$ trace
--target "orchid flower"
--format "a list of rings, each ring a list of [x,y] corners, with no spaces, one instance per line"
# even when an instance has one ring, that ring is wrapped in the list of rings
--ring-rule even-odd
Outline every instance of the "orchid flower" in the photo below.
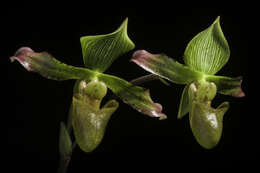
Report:
[[[241,88],[242,77],[234,78],[215,75],[227,62],[230,56],[230,51],[227,40],[225,38],[220,25],[220,19],[218,16],[217,19],[206,29],[195,36],[188,44],[184,53],[184,58],[185,65],[182,64],[163,54],[152,54],[144,50],[138,50],[133,54],[132,61],[144,69],[152,73],[152,74],[168,80],[177,84],[184,84],[186,85],[183,91],[179,107],[178,116],[179,119],[188,113],[189,115],[191,129],[195,138],[199,144],[205,148],[210,149],[217,145],[221,137],[223,116],[229,107],[229,103],[225,102],[216,108],[211,108],[211,103],[217,92],[226,95],[230,95],[236,97],[242,97],[245,95]]]
[[[106,126],[111,116],[117,109],[119,105],[116,100],[109,100],[101,109],[101,102],[107,92],[107,87],[125,103],[128,104],[138,111],[151,117],[158,117],[161,119],[165,119],[166,115],[162,113],[162,107],[159,103],[154,103],[150,97],[149,90],[132,84],[118,77],[103,73],[110,67],[114,60],[135,47],[134,43],[130,39],[127,34],[127,27],[128,19],[126,19],[117,30],[109,34],[92,36],[85,36],[80,38],[82,49],[83,59],[85,68],[70,66],[59,61],[47,52],[36,53],[31,48],[25,47],[20,48],[10,59],[12,61],[17,60],[26,70],[39,73],[41,75],[46,78],[59,81],[72,79],[76,80],[73,92],[73,95],[67,126],[62,121],[60,131],[60,153],[62,162],[65,166],[61,168],[60,172],[65,172],[66,168],[70,159],[73,146],[70,136],[71,128],[73,128],[73,130],[76,142],[81,149],[86,152],[92,152],[100,143],[104,135]]]

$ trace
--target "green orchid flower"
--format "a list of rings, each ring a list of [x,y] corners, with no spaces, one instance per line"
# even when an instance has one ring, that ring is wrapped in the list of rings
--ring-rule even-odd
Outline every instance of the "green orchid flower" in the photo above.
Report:
[[[223,116],[229,107],[228,101],[223,103],[216,109],[211,107],[211,103],[217,92],[222,94],[229,95],[236,97],[242,97],[245,95],[241,88],[242,77],[234,78],[214,75],[228,62],[230,55],[230,50],[226,39],[225,38],[220,26],[220,19],[218,16],[217,19],[206,29],[195,36],[188,44],[184,53],[184,59],[185,65],[179,63],[163,54],[152,54],[144,50],[138,50],[133,55],[132,61],[141,67],[155,75],[168,80],[177,84],[184,84],[186,85],[183,91],[179,107],[178,116],[179,119],[188,113],[189,113],[190,123],[191,129],[198,143],[205,148],[210,149],[216,146],[221,138],[222,130],[222,124]]]
[[[90,152],[94,150],[100,143],[104,135],[106,126],[111,116],[118,108],[118,102],[115,100],[110,100],[100,109],[100,105],[103,98],[106,94],[108,88],[125,103],[128,104],[138,111],[152,117],[157,117],[160,119],[165,119],[166,115],[162,113],[162,107],[159,103],[154,103],[150,97],[149,90],[132,84],[118,77],[103,73],[110,67],[114,60],[135,47],[134,43],[130,39],[127,34],[127,27],[128,19],[126,19],[117,30],[109,34],[102,35],[81,37],[80,40],[82,48],[83,59],[85,68],[71,66],[60,62],[47,52],[36,53],[31,48],[25,47],[20,48],[11,59],[11,61],[17,60],[24,66],[26,70],[39,73],[41,75],[49,79],[61,81],[66,80],[75,79],[76,81],[73,92],[73,96],[67,126],[63,123],[61,124],[60,133],[60,152],[66,166],[69,161],[73,146],[70,137],[70,131],[73,130],[76,142],[83,151]],[[65,172],[64,170],[60,170],[60,172]]]

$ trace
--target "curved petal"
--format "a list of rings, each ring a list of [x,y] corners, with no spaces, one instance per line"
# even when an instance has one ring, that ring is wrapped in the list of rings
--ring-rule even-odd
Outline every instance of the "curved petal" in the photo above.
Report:
[[[202,73],[195,71],[191,69],[187,66],[183,65],[172,59],[163,54],[152,54],[144,50],[139,50],[134,53],[132,58],[131,60],[144,69],[163,78],[167,79],[175,83],[180,84],[187,84],[193,82],[193,81],[201,79],[203,75]]]
[[[112,90],[115,95],[116,95],[123,100],[122,101],[131,106],[138,111],[144,114],[148,115],[152,117],[158,117],[161,119],[166,119],[167,117],[166,115],[162,113],[162,107],[160,104],[156,103],[153,102],[150,96],[149,90],[138,86],[136,86],[120,78],[113,76],[105,74],[99,74],[98,79],[106,84],[108,88]]]
[[[49,79],[58,80],[78,79],[85,78],[83,79],[88,79],[90,80],[96,76],[96,72],[94,72],[85,68],[74,67],[66,64],[62,63],[46,52],[37,53],[35,52],[30,48],[26,47],[21,47],[23,48],[18,49],[14,56],[10,57],[11,61],[17,60],[22,65],[23,65],[26,70],[36,72]]]
[[[234,97],[244,97],[245,95],[245,94],[242,89],[241,86],[242,81],[242,77],[232,78],[223,76],[207,75],[206,78],[206,80],[210,82],[214,82],[216,84],[218,92],[225,95],[230,95]]]

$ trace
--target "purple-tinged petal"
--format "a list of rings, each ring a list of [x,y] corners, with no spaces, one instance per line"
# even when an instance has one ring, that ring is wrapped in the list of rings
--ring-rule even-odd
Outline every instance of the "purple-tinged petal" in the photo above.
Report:
[[[152,117],[159,117],[159,120],[167,119],[167,116],[166,115],[162,113],[162,108],[161,104],[157,103],[154,103],[155,110],[151,110],[149,114],[149,111],[147,114],[151,116]]]
[[[226,95],[230,95],[234,97],[244,97],[245,95],[241,87],[242,81],[242,77],[233,78],[229,77],[221,76],[216,76],[210,75],[206,77],[207,82],[208,81],[213,82],[215,83],[217,87],[217,91],[222,94]]]
[[[88,80],[93,78],[96,74],[96,73],[86,68],[72,67],[74,66],[67,65],[57,60],[47,52],[42,52],[38,53],[34,52],[31,48],[27,47],[22,47],[16,52],[14,56],[10,57],[11,62],[12,61],[17,60],[26,70],[36,72],[49,79],[58,80],[78,79],[82,79],[83,78]]]
[[[131,61],[135,62],[138,65],[147,71],[153,74],[154,74],[178,84],[187,84],[200,79],[203,77],[203,74],[197,71],[195,71],[190,68],[189,67],[179,63],[171,58],[170,58],[163,54],[152,54],[144,50],[137,50],[133,55]]]
[[[31,48],[27,47],[23,47],[19,49],[18,49],[15,54],[14,56],[10,57],[11,62],[14,62],[12,61],[16,60],[22,65],[23,65],[26,70],[31,71],[32,71],[32,69],[31,65],[28,60],[29,60],[29,58],[27,54],[31,52],[34,52]]]
[[[11,57],[11,60],[17,60],[29,71],[33,71],[38,73],[47,78],[55,80],[81,79],[89,80],[90,81],[94,79],[104,82],[106,86],[110,89],[120,98],[127,104],[128,104],[138,111],[148,115],[152,117],[158,117],[161,119],[165,119],[166,115],[162,113],[162,109],[161,105],[152,101],[150,97],[149,91],[141,87],[136,86],[124,80],[114,76],[101,73],[95,72],[86,68],[82,68],[70,66],[60,62],[53,57],[49,54],[45,52],[37,53],[33,51],[29,48],[21,48],[16,52],[15,56]]]
[[[160,120],[168,118],[167,117],[166,115],[162,113],[162,106],[158,103],[154,103],[150,96],[150,94],[149,90],[132,84],[131,83],[117,77],[105,74],[99,74],[98,79],[106,84],[108,88],[112,90],[114,94],[118,96],[125,103],[129,105],[135,109],[136,110],[151,117],[158,117]]]

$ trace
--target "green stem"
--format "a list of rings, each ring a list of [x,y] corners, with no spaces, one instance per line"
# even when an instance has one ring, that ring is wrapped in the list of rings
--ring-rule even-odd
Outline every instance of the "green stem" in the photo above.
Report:
[[[57,173],[66,173],[70,162],[73,151],[75,148],[77,144],[75,140],[72,144],[71,151],[69,155],[63,156],[65,155],[60,155],[60,159],[59,166]],[[71,105],[69,110],[67,123],[67,127],[66,127],[68,132],[71,137],[72,134],[72,126],[71,121],[72,111],[71,113],[72,109],[72,105]]]
[[[57,173],[66,173],[71,159],[72,153],[75,148],[77,144],[75,140],[72,145],[72,151],[70,155],[65,157],[60,156],[59,168],[58,169]]]
[[[61,157],[60,159],[59,166],[57,173],[66,173],[67,171],[68,166],[71,158],[71,156],[64,158]]]

